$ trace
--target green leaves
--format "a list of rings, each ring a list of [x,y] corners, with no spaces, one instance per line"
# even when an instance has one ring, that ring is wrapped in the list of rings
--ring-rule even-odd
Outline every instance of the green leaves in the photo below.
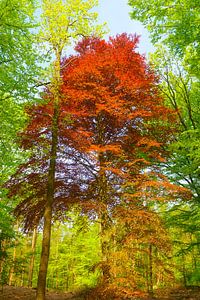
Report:
[[[35,11],[34,1],[20,0],[2,0],[0,3],[0,11],[2,12],[0,16],[0,29],[1,33],[0,48],[0,99],[4,93],[8,93],[12,96],[21,100],[23,99],[30,100],[34,95],[34,85],[39,72],[39,67],[35,65],[39,55],[34,47],[34,29],[36,26],[34,19],[34,9]]]
[[[142,22],[150,32],[153,43],[160,41],[169,47],[172,52],[185,58],[193,73],[198,76],[199,71],[198,62],[200,55],[200,47],[199,43],[200,39],[200,29],[199,24],[200,20],[199,9],[200,8],[198,0],[177,0],[173,1],[153,0],[148,1],[148,5],[146,1],[134,0],[129,0],[129,4],[132,8],[131,17]]]
[[[0,128],[0,184],[6,181],[9,177],[15,170],[19,163],[23,161],[23,157],[22,153],[19,149],[17,143],[18,137],[17,139],[17,134],[24,126],[26,118],[24,112],[23,114],[23,109],[22,105],[16,104],[11,97],[7,94],[5,94],[4,97],[0,98],[0,121],[1,119]]]
[[[154,43],[162,38],[164,41],[177,50],[181,52],[183,50],[189,45],[195,41],[199,41],[198,32],[199,34],[199,29],[198,25],[199,19],[199,15],[198,11],[199,5],[199,0],[192,1],[184,0],[167,1],[159,0],[149,0],[147,5],[146,1],[133,0],[129,0],[129,4],[132,8],[131,17],[140,20],[146,26],[151,33]],[[193,47],[198,48],[197,44]]]
[[[0,0],[0,33],[1,37],[0,42],[0,221],[0,245],[2,248],[6,241],[14,237],[13,222],[11,214],[14,204],[9,201],[6,196],[6,190],[2,188],[5,183],[16,170],[18,165],[24,161],[26,154],[21,151],[18,144],[19,140],[18,134],[24,127],[26,119],[22,103],[33,100],[36,96],[35,81],[38,76],[40,69],[36,63],[39,61],[37,53],[34,47],[34,31],[36,27],[34,19],[35,1],[21,0]],[[6,248],[3,253],[6,254]]]
[[[164,47],[159,47],[155,53],[151,57],[152,62],[156,67],[161,80],[160,89],[164,97],[167,104],[176,110],[178,134],[176,134],[174,143],[169,147],[172,154],[167,170],[168,174],[171,173],[171,178],[176,181],[192,190],[193,193],[200,195],[200,187],[198,183],[198,179],[200,160],[199,144],[200,134],[199,110],[200,102],[199,84],[190,74],[185,67],[185,61],[179,61],[175,58],[171,57],[169,52]]]

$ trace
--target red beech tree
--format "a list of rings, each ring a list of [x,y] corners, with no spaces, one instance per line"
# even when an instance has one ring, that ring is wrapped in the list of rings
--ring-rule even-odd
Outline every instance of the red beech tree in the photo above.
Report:
[[[61,69],[62,83],[59,90],[59,108],[56,118],[56,148],[54,188],[52,192],[52,208],[54,217],[61,218],[63,213],[74,203],[79,203],[84,211],[99,218],[102,243],[102,262],[101,266],[103,282],[108,283],[111,277],[109,255],[112,243],[108,241],[108,233],[114,222],[114,214],[120,217],[123,210],[129,213],[133,204],[141,209],[145,209],[145,203],[151,199],[160,201],[170,195],[172,190],[174,194],[180,192],[159,173],[158,164],[164,160],[167,155],[164,150],[164,145],[170,142],[172,132],[174,119],[173,112],[164,106],[157,87],[158,81],[152,71],[146,64],[144,57],[136,52],[138,37],[130,35],[123,34],[107,41],[95,38],[85,39],[76,46],[77,55],[63,60]],[[17,195],[21,200],[15,210],[15,214],[24,216],[25,228],[29,229],[39,223],[43,216],[46,200],[48,173],[50,165],[49,158],[52,154],[52,129],[54,125],[55,113],[54,101],[51,91],[46,91],[43,103],[30,107],[27,111],[31,120],[22,135],[22,146],[27,149],[32,149],[31,155],[27,163],[21,166],[18,171],[8,184],[10,191],[10,195]]]
[[[131,184],[138,191],[138,187],[142,185],[144,191],[144,184],[151,186],[150,176],[154,178],[159,176],[157,169],[153,174],[153,168],[160,161],[164,160],[165,153],[162,146],[170,139],[172,127],[168,127],[169,118],[174,119],[171,111],[165,107],[157,89],[157,80],[152,72],[145,63],[145,59],[135,51],[138,40],[137,37],[124,34],[112,39],[108,42],[98,39],[84,39],[76,48],[78,54],[74,57],[63,60],[61,73],[63,83],[59,92],[60,96],[57,135],[58,143],[56,166],[55,190],[53,205],[54,214],[58,214],[68,207],[68,203],[81,200],[84,204],[89,197],[97,199],[96,181],[103,180],[104,175],[112,182],[114,195],[121,197],[122,191],[121,185],[123,182],[123,194],[126,189],[125,182],[129,189]],[[42,218],[47,180],[46,176],[49,166],[49,157],[52,139],[52,127],[54,112],[54,102],[51,91],[46,90],[43,103],[28,107],[27,112],[30,119],[27,128],[22,134],[22,147],[32,150],[31,155],[26,164],[22,165],[10,182],[10,195],[19,195],[21,200],[16,209],[16,213],[25,217],[25,227],[29,228]],[[143,172],[147,167],[151,172]],[[161,186],[161,176],[160,181],[155,184]],[[112,205],[115,198],[110,199]]]
[[[152,71],[146,64],[144,58],[136,52],[138,37],[123,34],[107,41],[96,39],[84,39],[76,48],[79,54],[74,65],[67,69],[64,68],[62,73],[63,79],[62,93],[63,99],[63,115],[70,113],[73,120],[72,129],[83,134],[84,148],[80,158],[77,162],[90,172],[90,179],[81,192],[84,201],[79,201],[85,211],[95,211],[99,217],[102,243],[102,278],[104,283],[111,282],[111,250],[115,241],[112,241],[113,235],[112,229],[117,219],[132,229],[135,219],[129,217],[127,223],[125,217],[135,213],[141,217],[137,219],[141,222],[140,226],[141,230],[140,235],[144,236],[151,223],[152,229],[154,223],[158,224],[159,217],[148,208],[150,201],[165,201],[186,192],[171,184],[160,172],[158,165],[167,158],[167,154],[164,150],[165,144],[170,142],[173,135],[173,126],[175,119],[173,112],[165,107],[157,89],[158,81]],[[152,238],[146,233],[145,244],[149,238],[149,250],[153,245],[162,251],[165,247],[166,237],[163,232],[163,244],[156,238]],[[150,292],[152,289],[152,270],[148,279]]]

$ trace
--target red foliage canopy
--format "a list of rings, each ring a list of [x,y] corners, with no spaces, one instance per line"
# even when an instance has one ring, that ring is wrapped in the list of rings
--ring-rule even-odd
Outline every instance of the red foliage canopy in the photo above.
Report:
[[[76,46],[77,55],[64,59],[62,63],[62,75],[63,83],[60,90],[59,115],[59,137],[57,151],[56,176],[53,209],[55,215],[59,216],[68,208],[71,203],[82,203],[89,211],[96,210],[104,204],[113,206],[120,202],[122,195],[130,189],[130,183],[132,186],[132,193],[144,186],[144,182],[151,180],[157,176],[155,171],[152,175],[143,174],[146,168],[153,170],[157,163],[163,160],[166,154],[163,149],[164,144],[170,140],[173,130],[169,123],[173,124],[174,118],[172,111],[165,107],[157,89],[158,80],[152,71],[146,64],[144,57],[136,52],[138,37],[130,35],[122,34],[107,41],[94,38],[85,39]],[[32,155],[27,163],[21,166],[16,174],[9,183],[10,195],[17,195],[22,199],[16,209],[16,214],[25,216],[25,226],[30,227],[41,219],[45,202],[47,174],[49,163],[48,159],[50,150],[53,109],[53,100],[50,91],[46,91],[44,103],[30,107],[28,111],[30,118],[29,124],[22,135],[22,143],[23,147],[32,149]]]

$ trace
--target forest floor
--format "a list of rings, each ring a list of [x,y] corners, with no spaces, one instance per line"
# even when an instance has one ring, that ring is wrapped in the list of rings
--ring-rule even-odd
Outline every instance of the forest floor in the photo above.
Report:
[[[182,288],[166,289],[158,292],[157,296],[154,298],[135,298],[135,300],[149,300],[153,299],[160,300],[200,300],[200,287],[189,287],[187,288]],[[0,300],[35,300],[36,291],[32,288],[20,287],[4,286],[3,291],[0,290]],[[88,298],[83,296],[70,293],[65,293],[47,292],[46,296],[46,300],[85,300]]]

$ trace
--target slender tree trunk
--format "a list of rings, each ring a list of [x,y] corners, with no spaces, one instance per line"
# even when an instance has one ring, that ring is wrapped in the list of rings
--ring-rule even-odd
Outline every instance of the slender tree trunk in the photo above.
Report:
[[[32,240],[32,244],[31,251],[32,251],[30,263],[29,268],[28,286],[28,287],[32,287],[33,271],[34,267],[35,255],[36,244],[37,238],[37,228],[34,228],[33,233]]]
[[[108,282],[111,276],[110,271],[109,257],[111,245],[110,244],[112,241],[109,240],[108,237],[110,225],[110,222],[107,207],[107,196],[108,198],[107,189],[107,180],[104,172],[103,170],[102,174],[100,170],[99,183],[99,200],[101,208],[100,211],[100,231],[101,241],[102,261],[102,265],[103,283]]]
[[[100,207],[99,217],[100,225],[101,244],[102,258],[102,279],[103,283],[105,283],[109,282],[110,276],[111,278],[109,259],[108,260],[109,255],[110,245],[109,246],[110,241],[108,241],[108,237],[110,225],[110,223],[107,206],[109,194],[108,193],[108,184],[104,168],[105,159],[103,154],[101,152],[98,157],[99,161],[99,166],[100,166],[98,182],[98,199]],[[97,140],[98,144],[103,145],[105,144],[105,133],[104,122],[102,118],[101,114],[98,115],[97,122],[98,137]]]
[[[4,278],[3,274],[4,270],[5,256],[3,256],[0,261],[0,280],[1,290],[3,293]],[[0,249],[2,252],[2,254],[5,250],[6,246],[6,240],[2,240],[4,241],[0,241]]]
[[[42,244],[42,250],[40,262],[39,272],[37,288],[37,295],[36,299],[39,300],[44,300],[45,298],[46,279],[47,273],[48,264],[50,249],[51,228],[52,210],[51,205],[48,203],[45,208],[44,219],[43,237]]]
[[[100,231],[101,238],[101,242],[102,260],[102,270],[103,278],[102,278],[104,283],[108,282],[110,278],[110,268],[108,260],[109,250],[109,243],[107,239],[108,222],[107,218],[108,219],[107,213],[108,212],[105,211],[101,212],[100,222],[101,224],[100,228],[101,232]]]
[[[54,198],[54,188],[55,178],[56,158],[57,154],[58,136],[58,118],[59,112],[58,105],[57,101],[54,106],[54,111],[52,129],[52,145],[50,159],[50,163],[48,176],[47,191],[47,197],[44,214],[43,240],[42,241],[42,251],[41,255],[39,272],[37,288],[37,293],[36,300],[44,300],[45,298],[46,281],[48,265],[50,250],[51,230],[52,214],[52,206]]]
[[[13,260],[12,265],[9,272],[9,283],[8,283],[10,287],[12,285],[14,272],[14,267],[16,259],[16,245],[14,246],[13,255]]]
[[[15,239],[15,242],[13,252],[13,260],[12,265],[9,272],[9,285],[12,285],[14,272],[14,268],[16,260],[16,250],[17,242]],[[17,232],[19,229],[19,221],[17,220],[16,227]]]
[[[58,138],[58,130],[57,126],[58,116],[58,107],[54,112],[54,118],[52,134],[52,147],[51,152],[49,172],[48,176],[47,195],[47,199],[45,207],[44,216],[43,238],[42,243],[42,251],[41,255],[39,272],[37,289],[37,293],[36,300],[44,300],[45,298],[46,281],[48,265],[50,250],[51,230],[52,214],[52,206],[54,198],[54,189],[55,175],[56,157]]]
[[[100,226],[101,245],[102,259],[102,270],[103,278],[102,278],[104,283],[108,282],[110,278],[110,268],[108,260],[109,252],[109,243],[107,235],[108,235],[108,230],[110,225],[109,222],[109,218],[107,208],[107,196],[108,198],[107,189],[107,180],[105,174],[105,173],[102,169],[103,160],[100,154],[99,159],[100,163],[99,180],[99,194],[100,214],[99,212]]]
[[[3,271],[4,261],[6,260],[2,259],[1,258],[0,265],[0,280],[1,290],[3,293],[3,286],[4,282],[3,277]]]
[[[153,245],[149,244],[149,293],[152,297],[153,295],[153,255],[152,246]]]
[[[185,288],[187,285],[187,278],[185,264],[185,258],[183,253],[182,256],[182,267],[183,281]]]
[[[117,236],[116,229],[116,224],[114,224],[114,233],[112,238],[113,248],[113,271],[114,269],[113,274],[114,279],[116,279],[117,275],[116,268],[117,267],[116,258],[117,245],[116,236]]]
[[[20,286],[23,287],[24,285],[24,278],[25,270],[23,266],[21,276],[21,282]]]
[[[47,185],[46,203],[44,213],[44,223],[43,232],[42,249],[40,263],[39,274],[38,279],[36,300],[44,300],[45,298],[46,281],[48,265],[50,250],[51,230],[52,216],[52,207],[54,199],[55,181],[56,163],[58,143],[58,131],[59,109],[59,103],[61,79],[60,75],[61,65],[61,54],[58,50],[56,53],[56,59],[54,65],[54,71],[52,81],[52,85],[50,89],[54,100],[54,111],[52,119],[52,130],[51,132],[52,136],[50,158]]]
[[[55,256],[56,266],[55,271],[56,281],[55,285],[56,289],[57,290],[59,286],[59,273],[58,275],[59,271],[58,266],[59,260],[58,262],[59,253],[59,249],[60,233],[59,226],[56,226],[55,228],[56,234],[57,232],[56,237],[55,246],[56,250],[55,248],[56,251]]]

